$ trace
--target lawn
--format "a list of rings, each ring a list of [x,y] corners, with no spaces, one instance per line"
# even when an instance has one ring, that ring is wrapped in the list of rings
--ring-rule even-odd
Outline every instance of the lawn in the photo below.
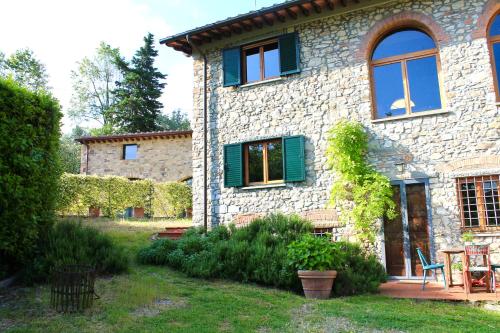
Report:
[[[46,285],[30,288],[19,288],[0,294],[0,331],[15,332],[243,332],[456,332],[492,332],[500,330],[500,314],[479,308],[461,304],[404,300],[395,300],[375,295],[333,299],[325,301],[309,301],[298,295],[285,291],[226,281],[208,281],[189,278],[168,268],[138,265],[134,263],[129,273],[117,276],[99,278],[96,283],[96,290],[100,297],[94,304],[93,308],[82,314],[62,315],[49,309],[49,289]],[[99,220],[88,223],[112,235],[115,241],[126,246],[131,256],[142,246],[148,243],[150,235],[168,225],[189,225],[187,220],[150,222],[103,221]]]

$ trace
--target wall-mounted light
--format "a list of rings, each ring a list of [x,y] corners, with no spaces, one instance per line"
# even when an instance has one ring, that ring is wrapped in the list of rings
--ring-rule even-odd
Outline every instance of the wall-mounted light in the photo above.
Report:
[[[399,173],[403,173],[405,170],[405,163],[401,162],[397,162],[399,163],[395,163],[395,165]]]

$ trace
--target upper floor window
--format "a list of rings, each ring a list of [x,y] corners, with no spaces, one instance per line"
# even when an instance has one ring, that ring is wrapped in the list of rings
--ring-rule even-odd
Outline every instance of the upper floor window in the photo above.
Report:
[[[412,114],[422,112],[441,109],[442,105],[441,101],[438,66],[438,51],[434,40],[423,31],[415,29],[403,29],[391,33],[380,40],[374,49],[371,60],[372,90],[374,102],[374,118],[379,119]]]
[[[484,229],[488,227],[496,227],[500,226],[500,207],[499,188],[500,176],[497,175],[493,176],[482,176],[461,178],[457,179],[457,189],[461,214],[462,226],[466,228],[471,228]]]
[[[271,40],[266,42],[258,44],[255,44],[243,47],[243,83],[249,83],[279,77],[280,73],[279,58],[278,40]]]
[[[491,55],[492,59],[492,64],[494,77],[496,96],[497,94],[497,100],[500,100],[499,84],[500,80],[500,68],[498,68],[498,64],[500,64],[500,14],[496,15],[490,25],[488,32],[488,41]]]
[[[223,85],[226,87],[231,86],[237,86],[242,84],[255,82],[300,72],[299,63],[299,50],[298,37],[296,33],[288,33],[275,38],[243,46],[234,47],[222,50]]]
[[[123,159],[126,160],[132,160],[137,159],[137,152],[138,148],[137,144],[126,144],[124,145],[123,146]]]

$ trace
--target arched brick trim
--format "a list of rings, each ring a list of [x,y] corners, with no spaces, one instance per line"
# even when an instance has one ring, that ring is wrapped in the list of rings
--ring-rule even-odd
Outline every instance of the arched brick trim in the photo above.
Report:
[[[500,12],[500,0],[489,0],[486,4],[477,22],[477,28],[473,31],[472,36],[474,39],[487,37],[487,32],[489,24],[491,20],[496,13]]]
[[[468,171],[480,169],[494,169],[500,168],[500,156],[494,155],[488,156],[482,156],[466,158],[449,162],[438,166],[437,170],[441,172],[451,172]]]
[[[399,28],[410,27],[422,29],[428,33],[434,38],[438,45],[449,41],[449,37],[439,25],[430,17],[424,14],[416,12],[405,11],[388,17],[376,23],[363,38],[362,42],[357,54],[358,60],[365,60],[369,59],[374,46],[379,41],[382,36],[391,31]]]

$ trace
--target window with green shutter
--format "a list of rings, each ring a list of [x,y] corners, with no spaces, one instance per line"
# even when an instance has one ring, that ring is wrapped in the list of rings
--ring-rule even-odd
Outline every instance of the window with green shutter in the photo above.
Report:
[[[303,136],[292,136],[288,137],[283,137],[283,158],[284,180],[287,182],[297,182],[305,180],[305,145]]]
[[[280,75],[286,75],[300,72],[300,67],[298,35],[294,32],[280,36],[278,42],[279,46],[280,64]]]
[[[243,46],[223,50],[223,75],[225,87],[266,80],[300,72],[299,62],[299,49],[298,36],[296,32],[283,35],[276,38],[269,39]]]
[[[236,144],[229,144],[224,146],[224,187],[239,187],[243,186],[243,155],[242,144],[238,143]]]
[[[240,47],[235,47],[237,48],[224,49],[222,59],[223,57],[223,83],[224,87],[233,86],[241,84],[241,52]]]
[[[305,180],[305,145],[303,136],[289,136],[291,137],[276,138],[265,140],[250,142],[224,145],[224,183],[225,187],[236,187],[275,184],[287,182],[299,182]]]

